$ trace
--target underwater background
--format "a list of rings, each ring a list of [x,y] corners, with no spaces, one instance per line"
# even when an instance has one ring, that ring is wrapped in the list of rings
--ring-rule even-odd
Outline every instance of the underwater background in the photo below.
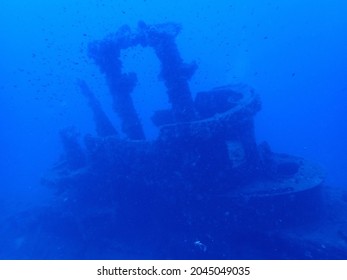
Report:
[[[43,184],[43,179],[64,152],[59,133],[63,128],[74,126],[80,135],[95,134],[93,116],[77,85],[79,79],[85,80],[92,89],[115,126],[120,126],[112,107],[112,102],[104,78],[92,59],[88,55],[88,43],[102,39],[125,24],[135,29],[139,20],[149,24],[175,22],[183,27],[175,41],[184,62],[195,61],[198,68],[189,82],[192,94],[223,85],[243,83],[253,87],[260,96],[262,107],[255,117],[255,133],[257,144],[266,141],[274,152],[299,156],[321,165],[325,174],[324,184],[329,190],[329,203],[333,204],[336,196],[344,211],[347,201],[347,126],[346,122],[347,86],[346,72],[347,58],[346,16],[347,6],[343,1],[286,1],[208,1],[189,0],[183,1],[138,0],[38,1],[3,0],[0,6],[1,53],[0,75],[0,219],[2,226],[0,233],[0,259],[59,259],[176,258],[180,259],[193,258],[244,258],[248,259],[277,258],[344,258],[347,254],[344,250],[320,255],[300,254],[285,242],[267,242],[268,248],[262,248],[263,239],[253,232],[247,238],[255,243],[231,251],[227,235],[219,235],[219,243],[203,233],[206,229],[202,227],[199,234],[171,236],[168,241],[165,231],[143,231],[143,239],[135,235],[128,240],[116,241],[107,234],[108,228],[93,232],[93,225],[100,222],[95,216],[88,221],[88,226],[78,224],[78,211],[73,213],[74,219],[69,219],[60,213],[73,210],[65,208],[58,191]],[[123,72],[137,72],[138,84],[132,96],[147,139],[156,139],[158,130],[149,119],[155,110],[169,107],[163,83],[157,79],[160,69],[159,61],[152,50],[135,47],[122,52]],[[331,243],[340,249],[347,244],[347,226],[343,226]],[[156,233],[157,244],[148,242],[152,233]],[[74,205],[83,213],[88,204]],[[142,232],[141,226],[132,226],[132,230]],[[133,212],[142,212],[134,204]],[[108,232],[117,231],[116,224]],[[343,224],[345,217],[337,222]],[[171,242],[168,248],[162,245]]]

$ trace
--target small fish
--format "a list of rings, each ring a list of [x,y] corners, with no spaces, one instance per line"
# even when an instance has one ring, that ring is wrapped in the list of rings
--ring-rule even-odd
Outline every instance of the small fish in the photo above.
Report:
[[[205,244],[201,243],[202,242],[198,240],[194,242],[194,246],[198,247],[201,251],[206,252],[207,250],[207,246]]]

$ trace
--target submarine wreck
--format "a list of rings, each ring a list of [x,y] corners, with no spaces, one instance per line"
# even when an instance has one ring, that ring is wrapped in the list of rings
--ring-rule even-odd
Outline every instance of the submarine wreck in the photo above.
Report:
[[[76,128],[65,128],[60,133],[64,154],[43,182],[56,190],[57,202],[63,213],[58,213],[63,227],[66,221],[71,221],[76,232],[75,251],[69,258],[136,259],[330,259],[347,258],[346,244],[347,227],[340,223],[333,223],[326,211],[328,204],[325,200],[326,186],[321,168],[301,157],[273,152],[267,143],[256,143],[254,132],[254,117],[261,108],[260,96],[250,86],[241,84],[221,86],[192,94],[189,85],[189,81],[198,67],[196,63],[184,63],[175,41],[181,30],[180,25],[173,23],[149,25],[140,21],[135,31],[125,25],[103,39],[89,43],[88,54],[104,77],[112,100],[112,107],[120,122],[120,129],[116,127],[103,108],[87,81],[78,80],[79,89],[88,104],[94,119],[96,134],[80,136]],[[122,50],[138,46],[152,48],[160,63],[159,79],[163,80],[171,109],[155,111],[151,119],[160,132],[155,139],[147,140],[131,95],[137,84],[136,72],[124,73],[121,57]]]

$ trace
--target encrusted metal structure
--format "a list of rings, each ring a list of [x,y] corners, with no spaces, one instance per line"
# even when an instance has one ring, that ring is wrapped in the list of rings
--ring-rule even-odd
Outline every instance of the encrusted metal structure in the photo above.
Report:
[[[189,81],[198,66],[194,63],[183,63],[174,38],[179,34],[180,26],[172,23],[150,25],[140,22],[134,32],[127,25],[102,40],[90,43],[89,54],[105,77],[113,100],[113,107],[120,119],[123,136],[119,134],[85,81],[79,81],[80,89],[87,100],[94,117],[97,135],[87,135],[81,140],[77,132],[71,128],[61,131],[61,137],[65,150],[64,156],[45,182],[57,189],[65,209],[78,220],[86,240],[97,238],[108,244],[110,251],[102,258],[139,258],[247,258],[251,256],[255,258],[310,258],[304,254],[309,250],[312,258],[328,258],[334,249],[333,244],[324,253],[304,240],[299,241],[295,228],[309,226],[321,219],[322,201],[321,193],[324,179],[320,168],[302,158],[272,152],[267,143],[257,144],[254,136],[253,117],[261,109],[260,97],[247,85],[228,85],[197,93],[194,99],[189,87]],[[153,123],[159,127],[159,137],[153,140],[146,140],[143,128],[131,98],[131,93],[136,85],[136,73],[122,73],[121,50],[140,45],[153,48],[161,64],[160,78],[164,81],[171,106],[170,110],[158,111],[152,116]],[[273,251],[270,247],[277,242],[283,246],[285,253]],[[123,252],[130,248],[137,252],[132,255]],[[339,257],[347,255],[341,250]],[[290,246],[295,253],[290,256]]]

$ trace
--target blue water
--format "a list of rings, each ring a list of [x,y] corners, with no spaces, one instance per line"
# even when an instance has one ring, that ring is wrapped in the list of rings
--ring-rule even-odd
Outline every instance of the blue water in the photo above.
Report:
[[[155,223],[131,224],[115,221],[110,213],[118,208],[109,205],[108,216],[102,217],[102,212],[86,214],[87,202],[79,204],[73,195],[61,194],[41,182],[64,151],[58,134],[62,129],[72,126],[77,127],[80,135],[95,134],[93,118],[87,103],[80,93],[76,81],[83,78],[91,87],[115,127],[120,128],[104,78],[87,51],[89,42],[102,39],[126,23],[135,30],[138,20],[151,24],[178,22],[183,28],[176,40],[182,59],[187,63],[196,61],[198,68],[189,83],[192,94],[226,84],[244,83],[253,87],[262,99],[262,110],[254,117],[257,143],[266,140],[274,152],[296,155],[319,164],[326,174],[325,184],[332,194],[341,197],[342,208],[346,207],[347,163],[347,128],[345,115],[347,102],[346,51],[347,39],[345,35],[347,5],[338,0],[328,1],[208,1],[189,0],[183,1],[138,0],[118,1],[105,0],[41,1],[4,0],[0,6],[1,61],[0,66],[0,218],[2,226],[0,233],[0,259],[71,259],[202,258],[243,258],[250,259],[283,258],[333,258],[345,255],[339,251],[319,255],[302,254],[291,247],[290,243],[250,230],[230,236],[226,234],[217,233],[219,225],[197,223],[188,233],[185,228],[180,229],[175,214],[169,211],[166,218],[156,214],[162,210],[159,202],[155,211],[147,211],[135,203],[130,209],[135,213],[141,212],[149,219],[172,220],[172,224],[159,225]],[[154,110],[170,107],[163,82],[157,79],[160,69],[160,64],[152,49],[137,47],[123,51],[122,60],[125,72],[136,72],[139,82],[132,96],[147,138],[155,140],[159,132],[149,119]],[[346,242],[347,227],[337,230],[330,243],[337,244]],[[135,201],[146,195],[137,190]],[[112,238],[113,232],[121,232],[119,238]],[[332,212],[338,210],[327,208],[323,212]],[[130,212],[129,217],[138,217]]]

